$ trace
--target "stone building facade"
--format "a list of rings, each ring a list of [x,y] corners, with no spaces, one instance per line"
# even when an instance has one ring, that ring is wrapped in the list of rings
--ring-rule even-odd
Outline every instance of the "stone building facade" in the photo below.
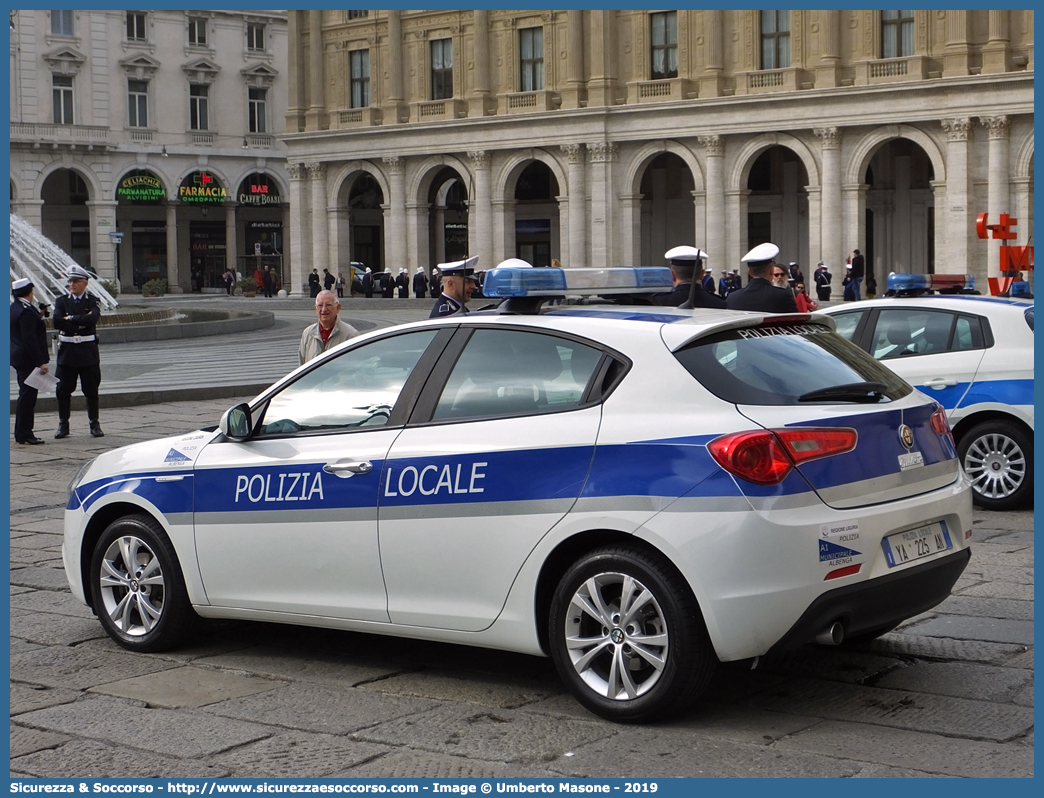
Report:
[[[709,253],[711,268],[734,268],[748,247],[769,239],[781,246],[780,260],[811,264],[822,258],[838,274],[851,250],[861,248],[878,279],[893,271],[972,272],[980,280],[998,270],[997,244],[977,239],[974,221],[979,212],[1017,216],[1019,244],[1031,239],[1033,227],[1033,12],[1028,10],[808,11],[352,11],[289,11],[289,104],[286,124],[293,260],[301,268],[361,261],[372,267],[414,270],[465,254],[479,254],[482,268],[516,255],[541,266],[556,257],[566,266],[661,265],[667,247],[694,243]]]
[[[225,11],[127,11],[19,10],[11,12],[11,207],[80,262],[129,291],[154,278],[167,278],[171,291],[218,291],[226,264],[250,275],[259,263],[286,270],[284,234],[289,227],[289,190],[283,134],[288,93],[286,12]]]

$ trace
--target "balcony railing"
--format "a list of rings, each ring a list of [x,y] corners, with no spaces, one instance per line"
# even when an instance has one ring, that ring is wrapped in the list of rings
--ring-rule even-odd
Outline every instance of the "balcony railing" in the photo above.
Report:
[[[97,126],[43,124],[12,122],[10,126],[12,142],[80,144],[89,145],[103,145],[109,143],[109,128]]]
[[[450,98],[447,99],[410,103],[410,120],[417,122],[462,118],[467,116],[467,103],[461,100]]]
[[[752,89],[782,87],[784,84],[784,74],[782,70],[773,70],[750,73],[748,77],[748,87]]]
[[[381,113],[380,109],[373,106],[336,110],[329,113],[329,128],[339,128],[380,125]]]
[[[246,138],[249,147],[256,148],[272,148],[274,141],[274,137],[266,135],[254,134],[247,134]]]
[[[215,134],[213,132],[197,131],[190,131],[188,134],[188,143],[195,145],[212,146],[215,139]]]
[[[146,130],[130,130],[130,138],[132,142],[141,143],[151,143],[153,140],[153,132]]]
[[[560,97],[551,91],[542,90],[529,92],[517,92],[500,95],[500,112],[505,113],[522,113],[536,111],[547,111],[556,109],[561,103]]]

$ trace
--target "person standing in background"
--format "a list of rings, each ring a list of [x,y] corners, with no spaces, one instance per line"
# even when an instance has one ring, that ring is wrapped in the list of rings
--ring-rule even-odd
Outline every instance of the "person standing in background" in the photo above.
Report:
[[[859,301],[862,299],[861,292],[861,286],[865,276],[865,259],[858,249],[854,249],[851,259],[851,263],[852,293],[854,301]]]
[[[421,299],[425,298],[428,286],[428,278],[423,269],[418,267],[413,279],[413,289],[416,298]]]
[[[45,441],[34,434],[36,400],[38,396],[37,389],[26,384],[25,379],[38,367],[43,374],[48,372],[49,356],[45,323],[41,313],[33,304],[34,294],[34,284],[27,278],[20,278],[12,284],[13,302],[10,309],[11,342],[10,351],[10,361],[16,372],[18,391],[14,427],[15,442],[24,445],[42,445]]]
[[[56,298],[52,318],[54,327],[60,332],[56,374],[59,384],[56,391],[59,417],[59,425],[54,437],[61,440],[70,434],[71,399],[78,380],[87,405],[90,433],[94,437],[104,437],[99,418],[99,387],[101,379],[100,356],[96,332],[96,326],[100,318],[100,304],[98,299],[86,290],[90,274],[77,264],[70,266],[68,278],[69,293]]]

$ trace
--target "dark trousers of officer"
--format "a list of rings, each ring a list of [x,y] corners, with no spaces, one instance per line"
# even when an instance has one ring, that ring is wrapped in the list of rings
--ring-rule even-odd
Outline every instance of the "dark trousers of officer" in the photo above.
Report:
[[[24,370],[16,370],[17,382],[19,390],[16,408],[14,434],[16,442],[25,441],[34,437],[35,409],[38,396],[38,390],[25,384],[24,380],[32,373],[33,369]]]
[[[58,407],[59,421],[68,422],[71,414],[71,398],[79,378],[81,390],[86,400],[89,421],[94,422],[99,421],[99,404],[98,393],[101,380],[101,366],[78,366],[58,365],[55,376],[60,381],[56,391]]]

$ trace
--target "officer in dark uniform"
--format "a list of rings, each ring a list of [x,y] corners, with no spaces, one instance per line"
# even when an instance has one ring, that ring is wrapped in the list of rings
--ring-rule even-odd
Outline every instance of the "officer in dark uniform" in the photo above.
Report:
[[[428,287],[428,278],[423,269],[418,268],[412,282],[414,293],[416,298],[421,299],[425,298]]]
[[[740,260],[747,263],[749,280],[746,286],[729,294],[726,301],[728,309],[755,311],[771,313],[798,313],[794,294],[789,290],[772,285],[771,276],[775,263],[774,258],[779,252],[778,246],[767,242],[754,247]]]
[[[451,315],[455,313],[468,313],[466,303],[471,297],[478,285],[478,281],[474,274],[474,267],[478,260],[478,256],[474,256],[465,260],[442,264],[437,267],[442,279],[442,291],[430,314],[429,318],[436,318]]]
[[[47,374],[49,357],[45,323],[40,312],[33,304],[34,284],[27,278],[20,278],[12,284],[13,302],[10,309],[11,342],[10,351],[10,363],[15,369],[19,391],[16,409],[14,431],[17,444],[36,445],[43,444],[44,440],[34,435],[35,409],[38,393],[37,389],[25,384],[25,379],[37,368]]]
[[[75,264],[70,267],[68,278],[70,293],[56,298],[52,319],[59,336],[56,377],[60,381],[56,391],[59,413],[59,425],[55,435],[56,440],[67,437],[70,431],[71,397],[78,381],[86,399],[91,436],[104,437],[99,420],[99,406],[98,391],[101,379],[100,358],[95,326],[100,318],[100,304],[98,299],[86,290],[90,274],[83,268]]]
[[[653,296],[655,304],[663,306],[725,309],[726,301],[706,289],[702,280],[703,275],[702,262],[707,255],[700,249],[689,246],[678,246],[667,251],[664,256],[669,260],[674,288],[671,292]],[[692,304],[688,304],[691,296]]]

